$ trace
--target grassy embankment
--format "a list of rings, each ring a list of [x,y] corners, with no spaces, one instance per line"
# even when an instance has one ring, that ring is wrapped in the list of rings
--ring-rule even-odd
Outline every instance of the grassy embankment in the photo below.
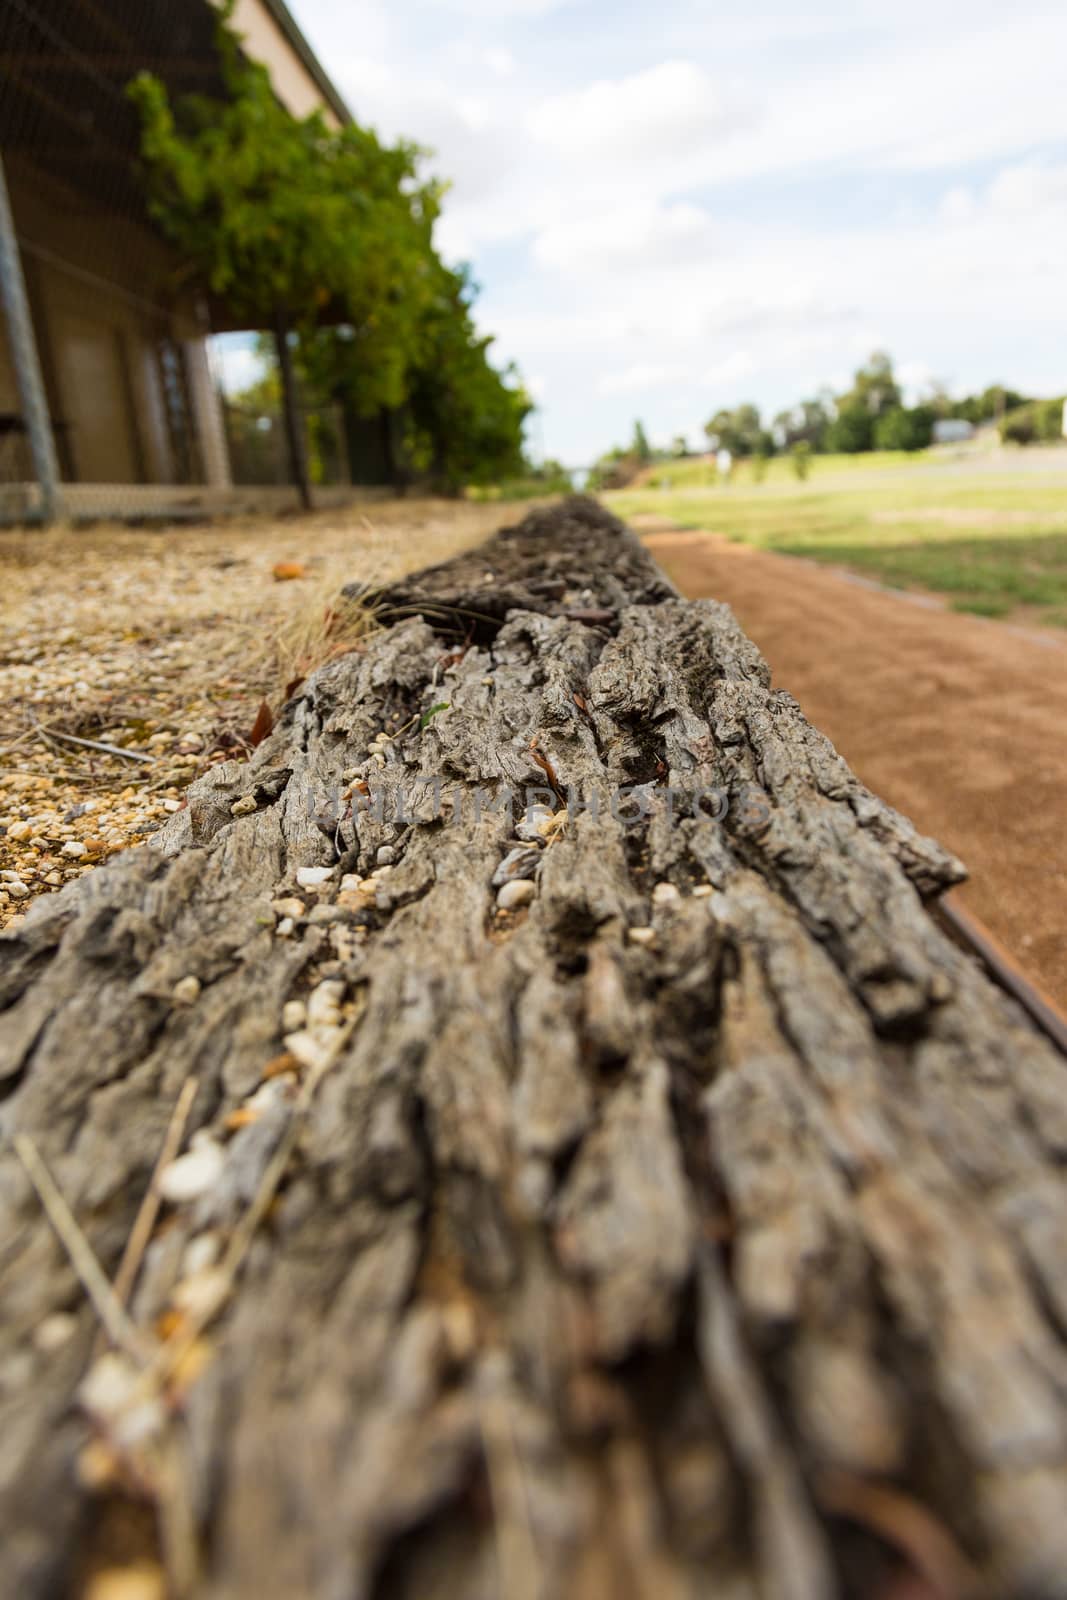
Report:
[[[931,456],[879,455],[814,458],[810,479],[798,483],[787,460],[771,461],[762,482],[755,481],[750,463],[741,464],[730,484],[719,484],[705,462],[679,462],[655,469],[641,485],[603,497],[623,517],[654,515],[682,527],[702,529],[734,540],[845,567],[895,587],[918,589],[944,595],[955,608],[992,617],[1012,617],[1041,625],[1067,627],[1067,453],[1042,469],[995,470],[988,462],[940,462]]]

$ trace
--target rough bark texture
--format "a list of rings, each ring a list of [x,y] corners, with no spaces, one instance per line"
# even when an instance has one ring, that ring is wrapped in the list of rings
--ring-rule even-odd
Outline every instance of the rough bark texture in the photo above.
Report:
[[[151,849],[133,850],[35,909],[1,948],[0,1391],[1,1593],[21,1598],[70,1593],[107,1525],[142,1494],[185,1564],[196,1548],[196,1595],[473,1600],[624,1597],[1067,1596],[1066,1064],[941,931],[928,905],[960,867],[865,790],[770,675],[725,606],[680,600],[631,535],[591,502],[574,501],[377,597],[383,631],[311,680],[251,760],[215,769]],[[189,1368],[169,1376],[166,1436],[121,1429],[110,1472],[86,1467],[90,1423],[75,1397],[97,1335],[94,1315],[13,1151],[12,1135],[32,1136],[107,1271],[114,1272],[184,1079],[199,1077],[188,1130],[212,1128],[225,1155],[217,1181],[197,1198],[164,1206],[131,1306],[150,1337],[181,1337],[194,1238],[228,1244],[283,1139],[276,1195]],[[516,811],[472,813],[471,792],[512,784],[600,792],[643,783],[651,814],[637,825],[584,810],[534,843],[537,893],[529,906],[498,915],[491,879],[514,842]],[[354,783],[403,791],[407,825],[357,810],[332,834],[324,802]],[[665,784],[725,790],[727,817],[666,815]],[[283,1003],[311,995],[309,1021],[287,1040],[298,1077],[279,1072]],[[369,873],[383,844],[397,860],[371,887],[341,890],[341,870]],[[297,868],[332,864],[346,857],[320,890],[297,888]],[[432,774],[443,774],[446,815],[464,798],[461,821],[433,817]],[[39,1331],[59,1311],[77,1320],[65,1343]],[[196,1003],[178,1004],[174,986],[194,975]]]

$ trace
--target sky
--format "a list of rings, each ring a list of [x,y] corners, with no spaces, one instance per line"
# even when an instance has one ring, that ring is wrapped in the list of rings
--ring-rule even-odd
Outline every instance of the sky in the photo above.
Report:
[[[728,8],[714,0],[666,0],[642,7],[572,0],[289,0],[296,18],[359,121],[432,148],[428,169],[452,182],[437,237],[445,259],[469,261],[482,288],[476,319],[496,340],[495,357],[516,362],[539,407],[530,429],[531,448],[579,467],[628,437],[639,416],[656,444],[682,433],[695,445],[715,410],[752,399],[769,415],[827,384],[839,390],[873,348],[889,349],[911,397],[935,379],[962,393],[1001,380],[1032,394],[1064,393],[1067,379],[1067,5],[929,0],[751,0]]]

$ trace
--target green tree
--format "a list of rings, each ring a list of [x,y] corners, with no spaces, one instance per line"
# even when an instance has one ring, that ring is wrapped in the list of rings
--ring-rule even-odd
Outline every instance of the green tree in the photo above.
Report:
[[[841,405],[826,433],[826,448],[828,452],[849,454],[869,451],[873,446],[874,417],[863,402],[853,399]]]
[[[783,448],[788,450],[801,441],[807,443],[813,452],[824,448],[826,435],[832,420],[832,412],[828,397],[819,397],[801,401],[795,406],[779,413],[774,420],[774,432]]]
[[[838,412],[854,407],[866,410],[870,416],[877,417],[890,410],[902,406],[902,395],[894,376],[892,361],[886,352],[876,351],[855,373],[851,390],[839,398],[837,404]]]
[[[937,414],[933,406],[924,404],[908,409],[897,407],[886,412],[875,420],[873,443],[878,450],[904,451],[915,451],[927,448],[932,441],[934,424],[937,419]]]
[[[343,399],[362,418],[383,414],[394,433],[393,420],[409,404],[408,430],[450,483],[463,464],[478,474],[521,453],[522,421],[529,407],[521,391],[493,370],[470,316],[471,285],[441,264],[432,241],[443,187],[419,174],[419,147],[404,141],[391,146],[355,123],[331,129],[320,112],[294,119],[277,101],[266,70],[244,58],[229,23],[233,0],[220,16],[218,43],[225,99],[189,95],[173,105],[162,82],[143,73],[128,90],[140,112],[145,176],[150,212],[179,249],[190,271],[253,327],[273,327],[285,394],[294,476],[307,488],[295,402],[294,359],[316,394]]]
[[[217,33],[224,99],[192,94],[173,105],[161,80],[142,73],[128,89],[141,117],[144,166],[150,213],[179,248],[191,274],[205,283],[251,326],[274,328],[285,389],[293,473],[308,495],[291,368],[291,330],[308,331],[325,317],[344,317],[358,330],[367,392],[388,406],[402,399],[417,314],[424,298],[441,186],[419,180],[417,147],[404,142],[390,147],[356,123],[332,130],[319,111],[301,120],[290,115],[275,97],[266,69],[245,59],[229,23],[232,5],[224,7]]]
[[[745,403],[731,411],[719,410],[704,427],[711,449],[725,448],[738,458],[753,456],[759,452],[764,435],[759,409],[754,404]]]
[[[413,461],[427,469],[436,486],[454,493],[466,484],[482,484],[517,475],[523,470],[523,425],[534,406],[512,367],[501,375],[489,361],[490,338],[478,336],[470,313],[475,291],[468,274],[442,268],[434,302],[421,321],[418,353],[414,366],[407,408],[409,452]]]
[[[953,403],[949,414],[955,418],[970,421],[975,427],[990,421],[999,421],[1012,411],[1028,404],[1027,396],[996,383],[979,394],[968,396]]]
[[[638,419],[634,425],[631,452],[635,459],[642,465],[646,465],[653,460],[653,451],[649,442],[642,422]]]
[[[1064,398],[1040,401],[1030,401],[1004,415],[1000,424],[1000,434],[1002,441],[1020,444],[1059,442],[1062,437],[1064,410]]]

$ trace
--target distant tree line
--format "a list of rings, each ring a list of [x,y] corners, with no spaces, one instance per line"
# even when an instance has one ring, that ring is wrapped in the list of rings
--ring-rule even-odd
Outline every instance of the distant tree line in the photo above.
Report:
[[[855,454],[874,451],[919,451],[930,446],[939,420],[964,421],[975,427],[996,422],[1003,441],[1021,444],[1055,441],[1062,436],[1063,400],[1035,400],[1002,385],[992,385],[980,393],[955,400],[936,384],[923,402],[907,407],[889,355],[879,351],[857,370],[849,390],[836,396],[828,389],[778,413],[767,422],[753,402],[717,411],[704,426],[709,449],[758,464],[782,453],[792,456],[797,475],[803,477],[814,454]],[[622,486],[646,465],[688,455],[685,438],[675,438],[669,451],[652,451],[642,424],[637,422],[630,445],[609,451],[594,468],[594,482],[601,487]]]
[[[445,266],[432,241],[444,188],[419,170],[422,151],[406,141],[390,145],[354,122],[333,129],[321,113],[296,119],[277,101],[266,69],[244,57],[230,23],[232,2],[224,7],[217,34],[225,97],[188,95],[173,103],[160,79],[141,74],[128,90],[141,115],[144,176],[151,215],[181,252],[186,274],[213,292],[232,324],[274,333],[293,453],[306,448],[294,420],[298,385],[306,405],[337,404],[344,409],[353,472],[400,484],[415,477],[449,490],[519,472],[523,469],[523,422],[533,406],[513,369],[498,370],[490,358],[491,340],[478,333],[471,313],[476,290],[467,270]]]
[[[1004,423],[1016,410],[1029,404],[1026,396],[997,384],[977,394],[954,400],[941,388],[934,385],[928,398],[913,406],[906,406],[889,355],[878,350],[856,371],[850,389],[838,396],[827,390],[778,413],[768,427],[756,406],[748,404],[717,412],[704,428],[712,448],[727,448],[737,457],[769,456],[805,444],[811,453],[853,454],[874,451],[917,451],[928,447],[933,442],[935,425],[940,420],[965,421],[976,427],[988,422]]]

